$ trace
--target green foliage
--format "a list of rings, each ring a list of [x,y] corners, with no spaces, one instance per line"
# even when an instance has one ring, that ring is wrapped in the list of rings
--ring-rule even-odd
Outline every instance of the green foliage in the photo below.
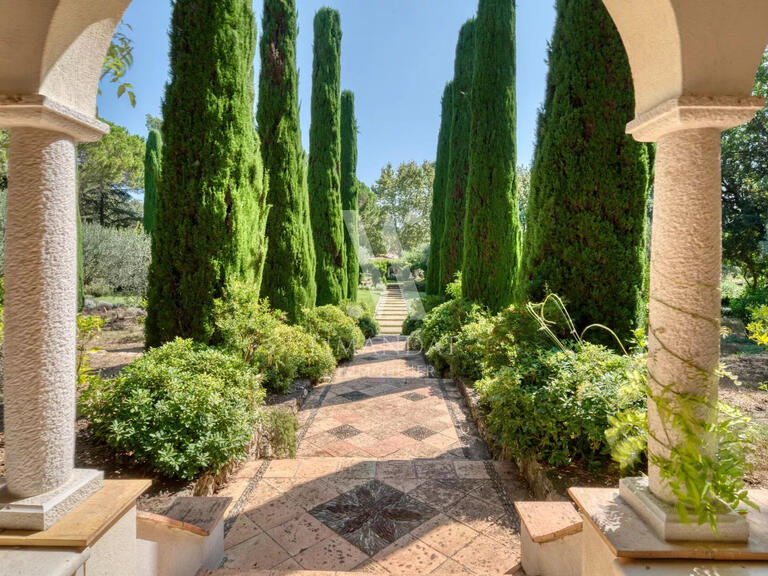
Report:
[[[257,373],[237,357],[187,340],[177,339],[147,353],[129,366],[114,380],[93,380],[79,397],[79,408],[95,435],[116,449],[129,453],[137,462],[146,463],[159,474],[172,478],[190,480],[205,472],[217,473],[225,463],[246,457],[263,394]]]
[[[470,167],[470,131],[472,123],[471,96],[475,55],[475,20],[471,19],[462,26],[456,50],[453,88],[450,151],[444,202],[445,213],[442,238],[440,245],[440,281],[442,286],[448,284],[460,270],[463,257],[464,222],[466,215],[465,199]]]
[[[279,409],[268,409],[260,412],[259,417],[259,423],[262,428],[262,433],[265,437],[271,449],[269,457],[277,459],[296,458],[298,438],[297,434],[299,427],[298,419],[294,413],[287,410]]]
[[[146,343],[149,348],[180,336],[208,343],[214,332],[214,300],[222,296],[226,285],[233,281],[242,280],[259,289],[267,247],[264,235],[268,211],[266,205],[267,187],[261,161],[259,141],[253,121],[253,66],[256,36],[253,14],[250,0],[229,0],[202,3],[196,0],[176,0],[173,5],[170,39],[170,78],[163,102],[163,178],[157,205],[156,228],[152,235],[152,261],[149,273],[148,315],[146,322]]]
[[[752,321],[746,326],[746,330],[749,337],[751,339],[759,345],[768,347],[768,305],[762,305],[752,309]]]
[[[84,291],[91,295],[122,294],[140,296],[145,296],[147,292],[147,273],[151,257],[151,240],[140,228],[128,229],[107,228],[94,223],[84,223],[81,228],[82,234],[82,258]]]
[[[347,283],[346,298],[356,301],[359,281],[358,210],[357,161],[358,156],[357,145],[357,123],[354,110],[354,94],[346,89],[341,95],[341,191],[342,207],[345,226],[344,231],[346,254]]]
[[[326,305],[307,312],[302,324],[306,330],[321,340],[329,344],[336,360],[350,360],[354,357],[355,351],[363,346],[365,339],[363,334],[353,318],[347,315],[341,308],[331,305]]]
[[[341,303],[340,308],[344,311],[346,315],[353,319],[362,332],[365,338],[368,339],[375,337],[379,332],[379,326],[375,319],[371,310],[367,309],[365,305],[359,302],[348,300]]]
[[[489,406],[488,423],[489,428],[514,455],[540,458],[553,465],[566,465],[575,460],[580,460],[589,467],[598,467],[610,459],[610,449],[605,436],[610,417],[630,408],[642,405],[645,400],[644,392],[634,393],[628,374],[632,367],[633,359],[613,352],[598,345],[586,343],[573,349],[539,349],[535,355],[528,355],[476,383],[482,402]]]
[[[314,51],[311,108],[309,170],[310,211],[316,258],[317,305],[337,304],[346,297],[347,283],[346,252],[342,211],[341,182],[340,54],[341,48],[341,26],[338,11],[323,7],[317,13],[314,20]]]
[[[89,384],[95,377],[91,372],[91,367],[89,359],[90,352],[96,351],[91,347],[92,342],[101,331],[104,325],[104,321],[101,317],[79,314],[78,313],[76,321],[76,365],[77,385],[78,389],[81,389]]]
[[[269,245],[261,291],[262,297],[268,298],[274,307],[285,312],[290,322],[299,322],[305,308],[313,307],[316,299],[315,266],[315,251],[311,229],[305,155],[302,149],[298,97],[298,74],[296,62],[297,17],[295,0],[265,0],[262,24],[263,32],[260,43],[261,65],[257,119],[265,167],[269,177],[268,203],[271,207],[266,230]]]
[[[644,293],[646,282],[646,201],[649,184],[648,148],[625,133],[627,122],[634,117],[634,96],[631,72],[621,39],[601,0],[558,0],[556,7],[557,18],[549,56],[550,68],[544,105],[539,120],[528,207],[521,281],[521,300],[541,301],[549,291],[561,295],[572,311],[578,328],[597,323],[609,325],[625,343],[636,328],[643,326],[645,316]],[[615,341],[604,332],[594,332],[594,336],[614,347]]]
[[[132,227],[141,220],[141,204],[132,198],[131,192],[142,187],[144,180],[144,160],[145,144],[141,137],[130,134],[126,128],[106,121],[111,131],[96,142],[77,145],[79,207],[82,219],[87,222],[97,222],[103,226],[120,227]]]
[[[411,161],[402,163],[396,169],[390,162],[382,169],[379,177],[372,187],[378,204],[386,218],[384,222],[384,240],[388,249],[399,252],[412,250],[429,237],[429,213],[432,202],[432,190],[435,173],[433,164],[427,161],[420,163]]]
[[[748,286],[739,297],[731,298],[729,303],[731,311],[731,315],[741,320],[746,324],[752,321],[753,310],[761,306],[768,304],[768,286],[758,286],[753,288]]]
[[[248,284],[240,283],[228,287],[225,297],[215,301],[216,339],[226,351],[239,355],[245,361],[263,374],[265,387],[272,392],[282,393],[288,391],[294,379],[304,377],[316,380],[332,371],[336,363],[328,346],[318,341],[298,326],[289,326],[284,323],[284,313],[270,309],[269,300],[259,300],[257,290]]]
[[[403,322],[401,332],[402,335],[409,336],[422,327],[424,322],[424,318],[417,316],[410,312]]]
[[[109,79],[110,83],[117,84],[117,95],[120,99],[124,94],[128,94],[129,102],[133,108],[136,104],[136,97],[134,92],[132,83],[122,81],[126,74],[133,64],[134,60],[133,53],[133,40],[123,31],[123,27],[131,31],[131,26],[122,22],[113,37],[102,65],[100,80]]]
[[[360,247],[370,250],[372,256],[380,255],[387,252],[387,246],[384,239],[384,226],[385,216],[382,208],[378,205],[376,195],[365,183],[358,181],[358,192],[359,218],[358,222],[360,235],[364,233],[367,240],[367,245]]]
[[[722,197],[723,259],[725,263],[737,266],[753,290],[768,278],[768,252],[765,244],[768,231],[768,158],[765,153],[768,143],[768,108],[763,108],[747,123],[722,133]],[[762,97],[768,96],[768,87],[764,81],[768,76],[768,52],[765,53],[755,82],[754,95]]]
[[[514,364],[526,362],[529,357],[538,355],[540,349],[549,349],[552,345],[551,340],[541,331],[538,323],[528,311],[511,305],[492,319],[492,328],[488,338],[481,341],[484,368],[487,375],[491,375],[496,371]]]
[[[158,191],[161,175],[162,139],[160,132],[156,130],[150,130],[147,140],[144,163],[144,187],[143,220],[144,230],[148,233],[152,233],[155,227],[156,209]]]
[[[445,215],[445,201],[450,154],[451,131],[453,116],[453,82],[449,82],[445,87],[441,103],[441,120],[434,173],[432,206],[430,214],[430,245],[429,260],[426,277],[427,283],[426,290],[427,294],[434,295],[441,294],[444,286],[440,280],[440,246],[444,231]]]
[[[443,337],[451,336],[455,337],[461,330],[464,325],[479,320],[483,315],[482,307],[461,298],[450,300],[431,310],[424,319],[420,332],[421,344],[426,352]]]
[[[480,0],[476,22],[475,58],[471,100],[472,120],[470,142],[470,168],[466,196],[466,218],[464,224],[463,255],[463,296],[495,312],[511,304],[514,296],[521,252],[521,234],[516,176],[515,29],[515,0]]]

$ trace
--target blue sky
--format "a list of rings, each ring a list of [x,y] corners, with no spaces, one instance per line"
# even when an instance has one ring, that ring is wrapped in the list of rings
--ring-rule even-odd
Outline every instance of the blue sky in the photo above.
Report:
[[[452,78],[455,46],[461,24],[475,14],[477,1],[473,0],[297,0],[299,14],[298,62],[300,73],[300,102],[304,146],[308,151],[312,54],[312,18],[322,5],[339,9],[342,21],[342,88],[355,91],[359,129],[359,154],[358,177],[369,185],[374,182],[387,162],[434,160],[440,120],[440,101],[445,83]],[[99,100],[99,114],[108,120],[127,126],[132,133],[145,135],[145,114],[159,115],[168,69],[168,31],[171,9],[170,0],[133,0],[123,19],[133,29],[127,32],[134,40],[134,65],[126,79],[134,84],[137,100],[136,108],[131,108],[126,96],[117,100],[113,86],[105,86]],[[544,96],[546,73],[546,50],[554,22],[554,0],[518,0],[517,12],[518,164],[529,164],[532,155],[537,111]],[[260,29],[262,0],[254,0],[254,10]]]

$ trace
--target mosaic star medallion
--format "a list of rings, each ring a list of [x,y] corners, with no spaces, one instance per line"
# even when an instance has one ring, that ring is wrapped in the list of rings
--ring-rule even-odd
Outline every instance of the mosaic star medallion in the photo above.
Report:
[[[329,430],[328,429],[328,433],[341,440],[348,439],[357,435],[361,433],[359,430],[350,425],[345,424]]]
[[[378,480],[373,480],[320,505],[309,511],[311,515],[371,557],[414,529],[438,514],[437,510]]]
[[[423,426],[416,426],[403,431],[402,433],[407,436],[413,439],[418,441],[422,441],[436,434],[436,432],[430,429]]]

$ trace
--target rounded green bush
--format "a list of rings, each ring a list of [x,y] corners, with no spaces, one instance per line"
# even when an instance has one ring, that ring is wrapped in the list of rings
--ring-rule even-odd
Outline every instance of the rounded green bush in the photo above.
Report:
[[[329,344],[336,360],[351,360],[354,356],[356,350],[364,345],[365,338],[362,332],[354,320],[345,313],[340,307],[332,305],[326,305],[307,312],[306,316],[303,321],[303,326],[312,334]]]
[[[187,340],[177,339],[158,348],[152,349],[128,367],[114,380],[94,379],[80,396],[79,407],[95,435],[116,449],[130,453],[136,461],[147,464],[156,472],[166,477],[190,480],[205,472],[217,473],[226,463],[246,456],[264,394],[257,372],[237,356]]]

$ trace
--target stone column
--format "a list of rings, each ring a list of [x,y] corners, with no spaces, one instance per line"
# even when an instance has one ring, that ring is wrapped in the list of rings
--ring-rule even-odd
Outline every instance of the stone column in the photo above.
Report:
[[[77,282],[76,175],[75,141],[81,139],[93,139],[102,133],[100,123],[86,124],[88,120],[41,100],[21,104],[0,106],[0,124],[10,128],[9,176],[6,229],[4,370],[6,481],[0,492],[0,528],[45,529],[101,487],[101,472],[74,469],[75,422],[76,286]]]
[[[5,411],[7,478],[8,490],[16,497],[30,497],[58,488],[70,479],[74,463],[75,375],[76,255],[76,217],[75,144],[69,135],[31,128],[15,128],[11,131],[7,221],[5,279]]]
[[[649,400],[648,410],[650,463],[647,479],[623,479],[620,494],[666,539],[713,539],[709,525],[698,532],[696,525],[681,524],[674,510],[676,498],[653,462],[654,456],[665,458],[682,437],[669,417],[676,409],[676,395],[685,394],[704,400],[697,410],[702,424],[717,418],[718,379],[715,374],[719,363],[720,341],[721,217],[721,177],[720,136],[722,131],[748,121],[762,106],[762,99],[682,97],[665,103],[638,118],[627,129],[638,141],[657,142],[652,236],[648,342]],[[729,539],[746,539],[748,532],[746,521],[735,516],[720,523]],[[716,438],[704,438],[702,449],[711,455],[716,451]]]

